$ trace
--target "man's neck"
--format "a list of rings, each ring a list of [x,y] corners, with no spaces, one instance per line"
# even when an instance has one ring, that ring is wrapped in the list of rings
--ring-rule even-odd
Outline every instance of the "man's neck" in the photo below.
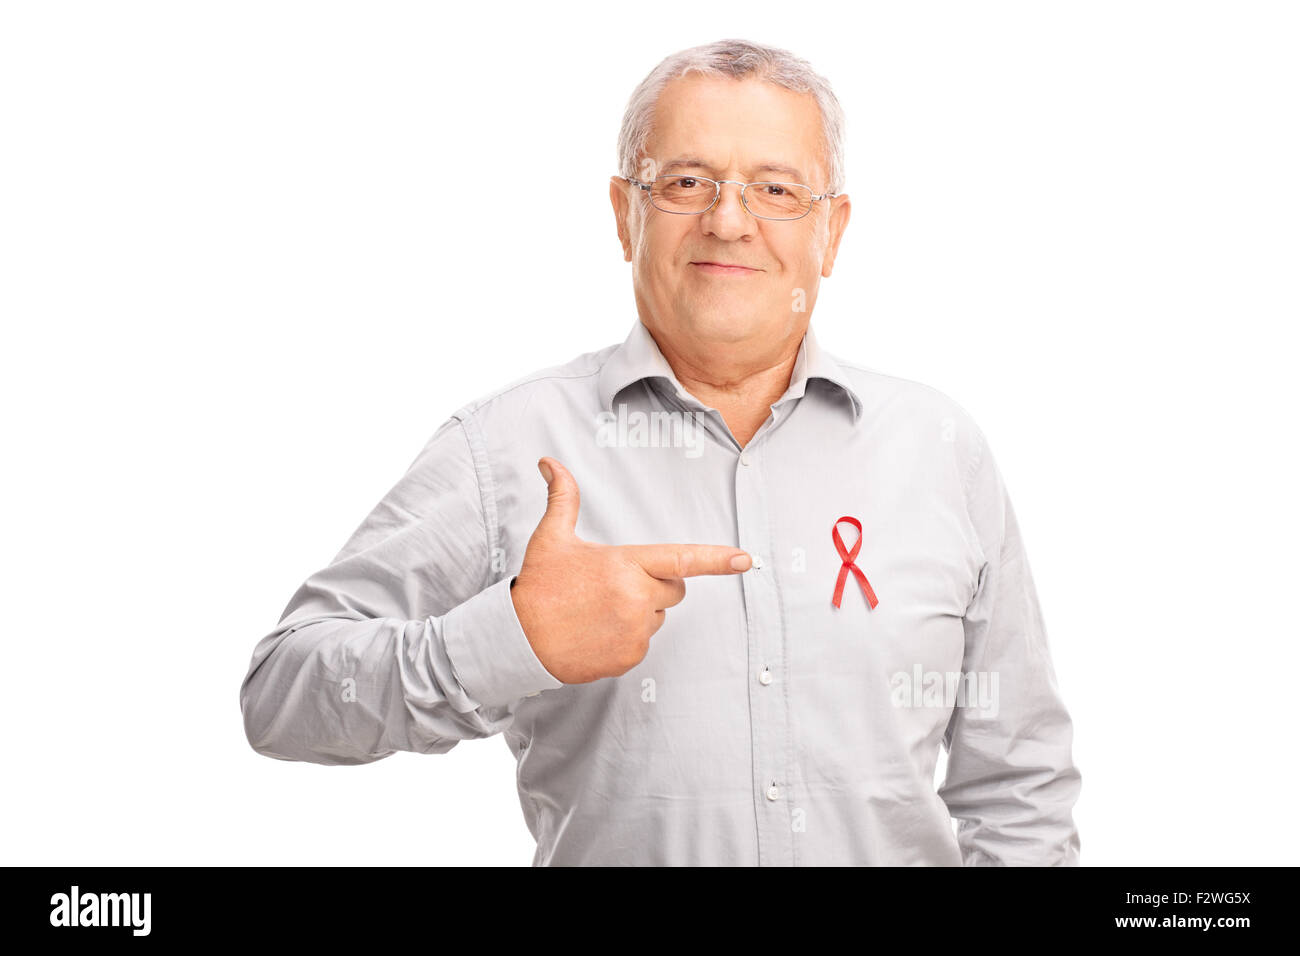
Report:
[[[770,406],[785,393],[789,385],[803,335],[801,330],[795,332],[791,339],[765,348],[758,343],[711,343],[656,341],[677,378],[687,392],[705,405],[717,409],[738,443],[744,448],[771,414]]]

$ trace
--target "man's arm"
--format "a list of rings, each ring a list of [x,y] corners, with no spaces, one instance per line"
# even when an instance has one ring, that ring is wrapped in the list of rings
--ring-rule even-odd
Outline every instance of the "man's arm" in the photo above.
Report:
[[[537,658],[519,622],[510,595],[510,582],[492,563],[498,541],[495,504],[483,496],[491,481],[485,462],[473,452],[465,426],[454,417],[440,427],[401,480],[379,502],[331,564],[308,578],[293,596],[277,627],[257,644],[239,696],[246,734],[253,749],[269,757],[325,764],[366,764],[398,752],[445,753],[461,740],[491,736],[509,727],[520,699],[534,692],[561,686]]]
[[[1057,687],[1042,616],[1019,528],[1003,479],[982,434],[976,428],[975,455],[966,480],[969,513],[985,557],[974,596],[964,618],[965,648],[963,671],[997,681],[996,710],[982,716],[976,700],[956,708],[943,737],[949,754],[945,781],[938,793],[959,822],[958,839],[965,865],[1078,865],[1080,842],[1071,812],[1081,789],[1081,776],[1072,760],[1072,724]]]

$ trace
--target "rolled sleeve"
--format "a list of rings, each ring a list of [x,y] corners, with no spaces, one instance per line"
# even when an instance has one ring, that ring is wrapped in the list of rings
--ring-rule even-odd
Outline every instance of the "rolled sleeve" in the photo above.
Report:
[[[526,696],[564,685],[545,668],[537,656],[519,621],[511,595],[512,577],[502,579],[448,612],[443,619],[443,632],[446,649],[458,681],[465,692],[482,706],[503,706]]]

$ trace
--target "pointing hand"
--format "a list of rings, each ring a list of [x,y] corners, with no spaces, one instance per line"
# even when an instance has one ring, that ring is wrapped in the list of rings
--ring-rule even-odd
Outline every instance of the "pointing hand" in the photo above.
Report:
[[[522,565],[510,592],[517,615],[538,659],[555,678],[565,683],[584,683],[625,673],[643,660],[649,648],[650,637],[664,624],[666,609],[684,600],[686,576],[735,574],[749,569],[752,560],[744,550],[729,546],[694,544],[603,545],[578,539],[575,532],[579,509],[579,490],[575,479],[555,458],[543,457],[537,465],[548,485],[547,508],[528,543]]]

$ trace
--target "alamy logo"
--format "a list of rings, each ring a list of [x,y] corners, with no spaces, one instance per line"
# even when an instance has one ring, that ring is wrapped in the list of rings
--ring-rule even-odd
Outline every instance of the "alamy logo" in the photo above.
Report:
[[[72,885],[70,894],[56,893],[51,898],[50,922],[52,926],[78,927],[132,927],[134,936],[146,936],[150,934],[151,912],[151,893],[106,893],[81,895],[77,885]]]
[[[694,411],[629,411],[625,404],[619,404],[617,413],[602,410],[595,418],[597,447],[630,448],[641,447],[684,448],[686,458],[698,458],[703,454],[705,429]]]
[[[891,701],[894,706],[904,708],[935,708],[947,711],[957,708],[964,708],[971,719],[995,719],[999,711],[999,672],[951,672],[923,671],[921,664],[915,663],[911,674],[899,670],[890,679]]]

